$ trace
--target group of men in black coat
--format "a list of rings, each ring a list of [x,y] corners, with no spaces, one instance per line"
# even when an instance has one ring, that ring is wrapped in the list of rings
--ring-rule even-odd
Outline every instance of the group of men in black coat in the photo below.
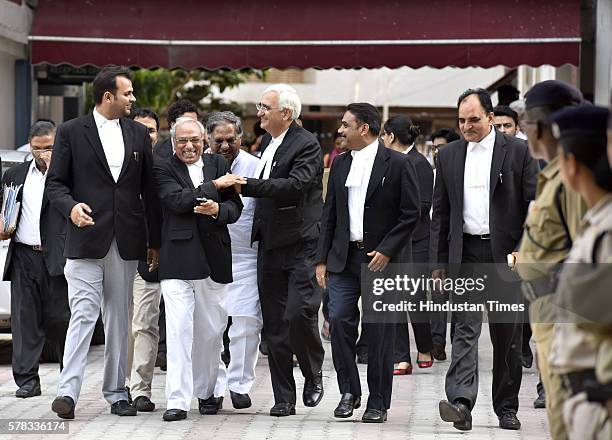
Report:
[[[199,398],[200,413],[218,410],[222,402],[213,396],[215,361],[194,355],[190,370],[198,317],[203,309],[197,294],[214,294],[221,305],[223,285],[231,281],[231,254],[227,224],[237,220],[242,207],[238,194],[257,198],[251,241],[259,241],[258,280],[275,402],[269,413],[274,416],[295,415],[296,393],[291,354],[296,354],[304,378],[303,401],[306,406],[317,406],[324,394],[321,370],[324,354],[318,330],[319,287],[329,286],[333,358],[341,394],[335,417],[350,417],[361,404],[361,389],[355,357],[363,269],[384,273],[389,263],[396,263],[422,217],[419,181],[412,159],[386,148],[378,139],[382,120],[376,108],[366,103],[349,104],[338,132],[346,139],[349,152],[339,156],[332,166],[324,209],[322,199],[322,153],[316,138],[296,123],[302,107],[295,90],[282,84],[267,88],[257,106],[262,128],[266,130],[265,149],[254,179],[233,175],[220,155],[202,155],[204,129],[197,121],[179,117],[171,133],[174,155],[154,167],[149,136],[145,127],[126,118],[135,99],[127,71],[106,67],[93,82],[96,107],[91,114],[68,122],[59,127],[54,146],[54,158],[48,173],[43,211],[51,207],[66,220],[56,223],[66,230],[43,233],[48,237],[66,237],[64,251],[71,315],[57,398],[51,407],[61,418],[72,418],[82,382],[88,345],[101,306],[107,338],[103,391],[114,415],[136,415],[136,409],[128,404],[125,386],[127,345],[127,313],[137,261],[147,259],[150,271],[160,265],[159,274],[166,303],[170,300],[170,333],[179,346],[169,363],[166,420],[185,419],[193,393]],[[459,124],[465,139],[450,143],[440,150],[434,195],[430,262],[438,266],[433,275],[441,278],[449,264],[471,262],[503,262],[519,241],[527,205],[533,197],[537,165],[530,157],[524,144],[495,131],[489,96],[482,90],[469,90],[458,100]],[[447,400],[440,403],[440,416],[458,429],[471,429],[471,414],[477,391],[477,345],[481,316],[457,317],[451,364],[447,377]],[[502,428],[520,428],[516,414],[520,381],[520,324],[490,324],[494,348],[493,401]],[[384,423],[390,406],[393,375],[394,324],[367,322],[369,399],[362,420],[369,423]],[[212,327],[205,329],[213,351],[220,347],[221,336]],[[226,318],[219,306],[213,322],[223,323]],[[23,170],[16,169],[11,181],[22,179]],[[36,251],[36,245],[27,244],[21,253]],[[186,341],[180,341],[184,331],[191,332]],[[11,261],[17,262],[17,242]]]

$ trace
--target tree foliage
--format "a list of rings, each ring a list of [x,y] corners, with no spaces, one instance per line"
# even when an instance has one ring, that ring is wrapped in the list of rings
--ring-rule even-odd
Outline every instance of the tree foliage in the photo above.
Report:
[[[223,100],[220,95],[226,90],[237,86],[253,76],[263,79],[265,75],[264,71],[249,69],[239,71],[233,70],[217,70],[213,71],[197,70],[192,71],[159,69],[152,70],[144,69],[139,69],[132,72],[132,81],[135,95],[137,99],[135,107],[148,107],[155,111],[164,120],[169,104],[179,99],[187,99],[197,105],[200,111],[204,114],[214,111],[223,110],[230,110],[239,115],[244,111],[241,105],[233,101]],[[86,106],[91,109],[93,102],[87,102]]]

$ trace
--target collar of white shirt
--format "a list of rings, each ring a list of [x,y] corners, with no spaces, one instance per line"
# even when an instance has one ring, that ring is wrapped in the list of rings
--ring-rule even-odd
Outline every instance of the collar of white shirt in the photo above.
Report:
[[[351,155],[353,156],[353,162],[358,161],[366,161],[370,159],[374,159],[378,150],[378,138],[375,141],[362,149],[357,151],[355,150],[351,151]]]
[[[494,147],[495,141],[495,137],[496,135],[495,130],[492,126],[490,133],[486,136],[479,142],[468,142],[468,152],[472,151],[479,145],[483,147],[488,150],[490,150]]]
[[[286,134],[289,128],[288,128],[276,138],[272,138],[270,144],[274,143],[276,145],[280,145],[283,141]]]
[[[367,166],[372,164],[376,156],[378,149],[378,138],[375,141],[362,149],[358,151],[351,151],[352,159],[351,167],[348,174],[345,185],[347,187],[356,187],[361,186],[365,175]]]
[[[31,162],[29,172],[31,174],[35,174],[41,177],[46,175],[46,173],[42,173],[38,168],[36,164],[36,161],[33,159]]]
[[[188,164],[187,167],[190,168],[200,168],[200,170],[203,166],[203,161],[201,155],[196,162],[191,164]]]
[[[105,124],[111,122],[115,124],[120,127],[119,120],[120,119],[114,119],[110,120],[106,118],[96,110],[98,109],[94,107],[93,112],[94,119],[96,124],[96,126],[98,129],[102,128]]]

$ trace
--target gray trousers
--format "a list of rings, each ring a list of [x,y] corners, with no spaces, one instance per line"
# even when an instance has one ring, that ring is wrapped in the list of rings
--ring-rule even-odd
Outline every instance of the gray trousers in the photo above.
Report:
[[[159,339],[159,328],[158,324],[160,308],[161,291],[160,282],[149,282],[142,279],[140,275],[136,274],[134,282],[133,297],[133,304],[130,308],[129,327],[127,380],[133,399],[144,395],[150,399]]]
[[[111,404],[121,400],[127,400],[127,393],[125,383],[127,369],[128,323],[128,312],[132,299],[133,282],[137,267],[137,260],[129,261],[123,260],[119,254],[116,242],[114,239],[107,254],[101,259],[68,259],[64,270],[68,285],[68,294],[71,316],[66,338],[63,362],[64,366],[58,383],[58,395],[71,397],[76,403],[81,389],[88,351],[96,322],[101,308],[105,333],[105,346],[103,388],[104,397]]]

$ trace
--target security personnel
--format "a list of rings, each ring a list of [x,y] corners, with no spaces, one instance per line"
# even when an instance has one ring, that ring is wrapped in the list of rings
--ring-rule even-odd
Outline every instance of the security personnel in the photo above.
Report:
[[[543,385],[546,392],[546,402],[549,424],[554,439],[561,440],[566,438],[562,417],[562,399],[560,378],[551,374],[548,365],[548,357],[555,319],[552,293],[555,289],[556,276],[571,247],[572,239],[576,237],[580,220],[587,209],[578,194],[564,186],[561,179],[557,154],[557,141],[552,134],[549,118],[552,113],[565,107],[579,105],[583,99],[581,92],[575,88],[561,81],[551,80],[536,84],[526,95],[526,105],[525,124],[530,152],[535,159],[542,159],[548,163],[538,176],[535,202],[531,204],[525,223],[525,228],[517,259],[517,270],[523,281],[523,290],[530,304],[529,310],[534,340],[537,346],[538,364]]]
[[[606,159],[606,124],[610,114],[606,108],[590,106],[561,110],[553,116],[553,130],[559,141],[560,166],[564,184],[580,193],[589,208],[583,219],[580,235],[576,238],[561,272],[556,298],[560,306],[558,315],[559,323],[555,325],[550,357],[550,364],[555,373],[562,375],[563,383],[569,397],[563,405],[564,419],[569,439],[612,439],[612,321],[609,304],[609,275],[609,265],[612,261],[612,172]]]

